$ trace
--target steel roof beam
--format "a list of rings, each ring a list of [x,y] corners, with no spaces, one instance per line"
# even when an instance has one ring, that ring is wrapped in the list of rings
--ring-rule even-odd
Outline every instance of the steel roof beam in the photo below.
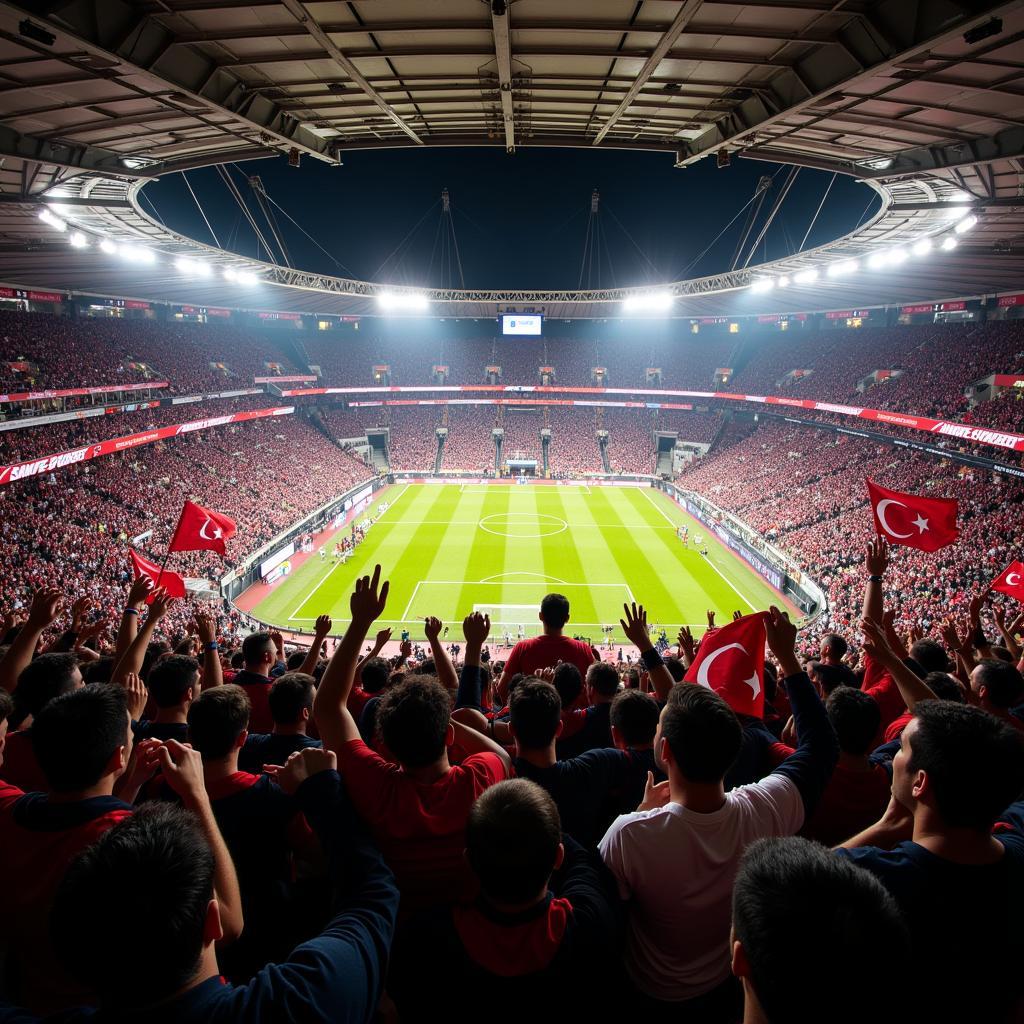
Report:
[[[494,41],[496,63],[498,74],[501,107],[506,149],[506,153],[513,153],[516,147],[513,92],[514,86],[512,68],[510,14],[511,4],[506,4],[500,14],[496,13],[495,6],[491,7],[491,24]]]

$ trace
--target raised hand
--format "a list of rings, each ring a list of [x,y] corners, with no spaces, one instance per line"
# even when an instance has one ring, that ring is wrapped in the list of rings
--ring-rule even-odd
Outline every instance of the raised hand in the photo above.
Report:
[[[677,638],[679,648],[681,653],[692,663],[696,652],[696,645],[689,626],[683,625],[680,628]]]
[[[866,545],[865,558],[865,568],[869,575],[883,576],[888,567],[890,559],[890,550],[888,542],[885,537],[877,537],[870,540]]]
[[[400,655],[404,662],[412,657],[412,643],[408,640],[400,642]]]
[[[648,650],[651,646],[646,609],[634,602],[630,604],[624,604],[624,618],[620,620],[620,624],[628,640],[641,651]]]
[[[80,633],[83,627],[85,617],[93,606],[93,602],[91,598],[87,596],[82,596],[75,600],[71,608],[71,624],[70,628],[73,633]]]
[[[278,785],[289,795],[293,795],[305,780],[323,771],[336,770],[337,764],[336,755],[331,751],[318,748],[307,748],[291,754],[284,766],[264,765],[264,772],[274,777]]]
[[[374,652],[378,653],[383,650],[386,645],[392,638],[392,630],[389,626],[378,631],[375,639],[374,648]]]
[[[215,642],[216,636],[216,625],[214,616],[204,611],[195,611],[193,618],[193,623],[195,631],[204,649],[209,644]]]
[[[126,690],[128,709],[133,721],[139,721],[147,703],[148,691],[141,679],[136,673],[131,672],[124,678],[123,685]]]
[[[152,603],[150,604],[149,617],[147,621],[151,621],[155,624],[165,617],[173,600],[168,594],[165,588],[161,587],[156,589],[152,592]]]
[[[147,599],[153,588],[152,582],[148,577],[140,576],[133,583],[129,591],[126,607],[132,607],[139,608],[143,607]]]
[[[330,633],[333,627],[333,622],[331,616],[323,614],[317,617],[315,625],[315,636],[322,642]]]
[[[706,613],[707,617],[708,630],[715,628],[715,611],[709,609]]]
[[[201,753],[175,740],[169,740],[157,751],[163,778],[174,792],[189,806],[207,802]]]
[[[443,622],[438,618],[433,616],[425,617],[424,624],[424,634],[427,641],[432,644],[437,642],[443,628]]]
[[[787,613],[774,606],[770,606],[769,613],[765,618],[766,637],[768,645],[778,662],[784,674],[788,676],[800,671],[795,654],[795,646],[797,631],[796,625],[791,622]]]
[[[742,611],[738,610],[734,610],[732,614],[732,621],[736,621],[743,617]]]
[[[284,642],[282,634],[277,631],[271,631],[270,636],[278,654],[278,659],[282,661],[284,660]]]
[[[361,628],[368,629],[370,624],[382,615],[385,608],[389,589],[389,581],[380,582],[381,566],[377,563],[372,577],[366,576],[357,579],[354,591],[350,600],[350,609],[353,625],[358,623]]]
[[[62,608],[63,596],[62,592],[56,588],[42,588],[34,594],[28,615],[27,624],[28,629],[35,632],[40,632],[53,624],[59,616]]]
[[[642,801],[636,810],[641,811],[656,809],[664,806],[671,800],[671,795],[668,781],[655,783],[653,772],[648,771]]]
[[[860,627],[863,635],[862,644],[864,651],[881,664],[886,665],[899,661],[899,657],[891,646],[885,627],[867,617],[860,619]]]
[[[465,617],[463,624],[463,633],[467,644],[482,646],[490,634],[491,624],[489,616],[476,611]]]

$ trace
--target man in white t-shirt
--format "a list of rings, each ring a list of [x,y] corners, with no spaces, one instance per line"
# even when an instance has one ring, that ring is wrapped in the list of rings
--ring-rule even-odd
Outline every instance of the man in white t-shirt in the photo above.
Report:
[[[838,746],[825,709],[795,657],[796,628],[774,607],[766,624],[769,646],[778,659],[795,717],[800,747],[762,781],[725,792],[723,778],[742,747],[741,723],[722,697],[706,687],[683,683],[674,687],[661,714],[655,741],[655,759],[669,779],[654,786],[652,776],[638,811],[616,818],[599,844],[600,854],[617,880],[621,898],[629,904],[625,967],[636,989],[660,1007],[712,1013],[720,1006],[725,1014],[739,995],[730,973],[729,937],[732,887],[744,849],[757,838],[795,834],[825,787],[838,757]]]

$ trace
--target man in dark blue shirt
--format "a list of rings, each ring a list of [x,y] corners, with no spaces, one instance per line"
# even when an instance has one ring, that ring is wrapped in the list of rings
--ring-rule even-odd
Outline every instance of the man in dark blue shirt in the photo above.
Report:
[[[313,676],[294,670],[278,677],[271,687],[268,699],[270,713],[274,723],[272,733],[249,733],[239,755],[238,766],[242,772],[261,773],[264,765],[283,765],[293,752],[310,747],[319,747],[321,742],[307,735],[315,691],[315,681]]]

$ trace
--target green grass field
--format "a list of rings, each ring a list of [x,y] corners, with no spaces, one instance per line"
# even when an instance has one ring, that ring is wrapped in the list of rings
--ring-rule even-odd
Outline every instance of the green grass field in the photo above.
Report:
[[[355,579],[380,562],[391,585],[383,625],[409,627],[418,638],[423,617],[434,614],[453,626],[474,609],[490,613],[494,640],[522,624],[530,636],[540,631],[537,612],[541,598],[551,590],[566,594],[572,608],[569,630],[601,641],[601,625],[614,625],[613,639],[623,639],[619,625],[623,602],[634,599],[648,607],[649,621],[674,633],[682,623],[704,630],[707,608],[717,611],[719,625],[736,609],[747,612],[782,603],[779,595],[721,544],[708,530],[659,491],[647,488],[455,485],[396,485],[374,497],[372,509],[385,499],[392,504],[345,565],[313,556],[291,575],[276,584],[252,612],[263,621],[294,630],[311,630],[318,614],[331,614],[335,633],[342,633],[348,620],[348,601]],[[685,523],[690,529],[690,546],[684,547],[676,534],[676,526]],[[709,551],[707,559],[697,552],[693,536],[703,536]]]

